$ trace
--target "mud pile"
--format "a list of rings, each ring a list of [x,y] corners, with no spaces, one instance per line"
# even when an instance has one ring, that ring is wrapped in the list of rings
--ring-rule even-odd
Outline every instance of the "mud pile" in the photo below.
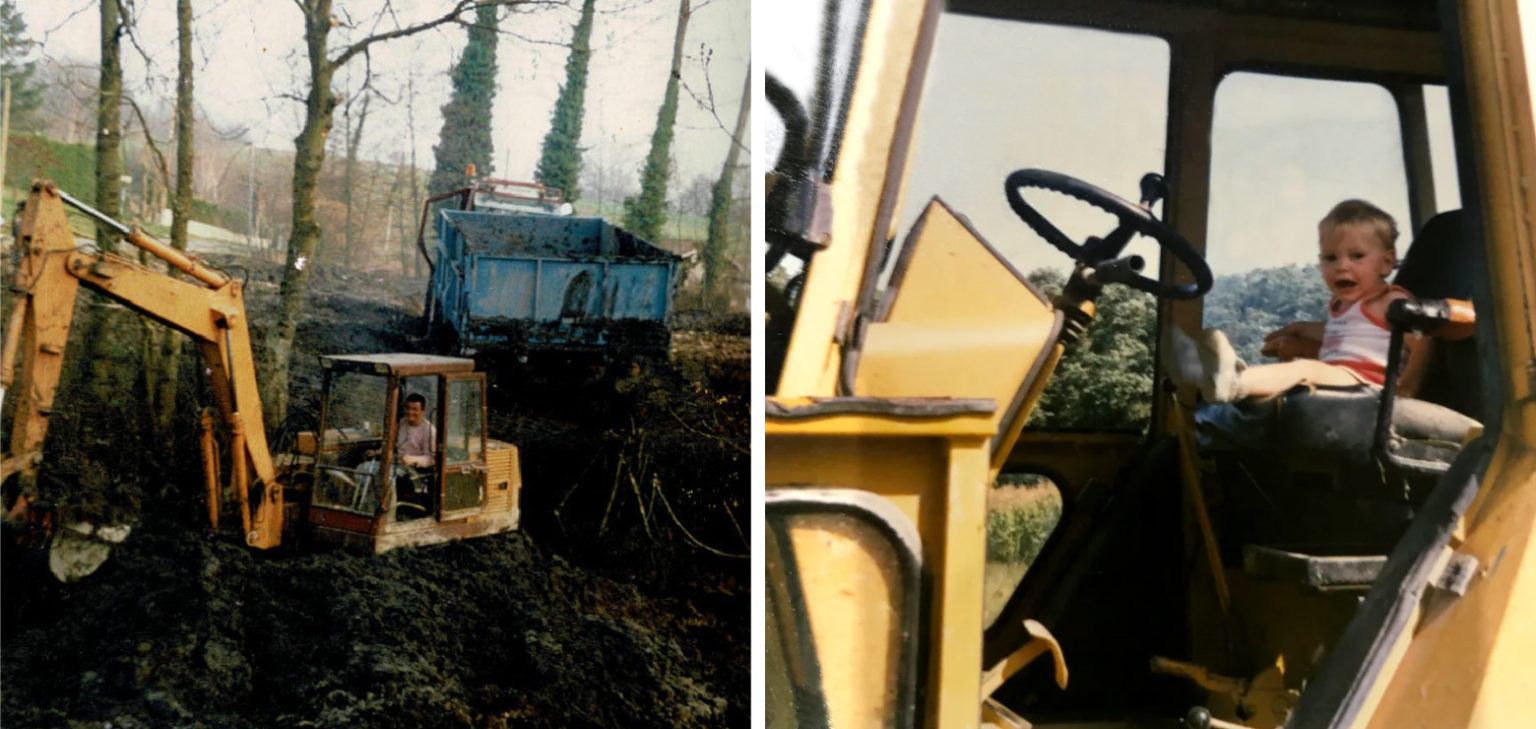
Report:
[[[622,378],[574,382],[498,367],[492,376],[490,436],[518,444],[523,466],[522,529],[515,533],[370,557],[290,543],[269,554],[239,547],[235,526],[205,536],[196,457],[180,463],[188,443],[148,443],[130,436],[136,411],[122,402],[132,391],[75,401],[93,445],[49,443],[58,487],[96,481],[97,502],[115,499],[138,514],[136,530],[97,574],[71,586],[14,579],[24,570],[7,563],[0,663],[0,725],[22,727],[562,727],[578,725],[685,727],[743,726],[748,720],[749,644],[746,542],[748,515],[748,347],[726,318],[675,334],[673,358]],[[421,282],[317,270],[294,356],[291,413],[313,406],[317,353],[417,350]],[[248,308],[257,326],[275,295],[275,264],[224,259],[214,263],[248,281]]]

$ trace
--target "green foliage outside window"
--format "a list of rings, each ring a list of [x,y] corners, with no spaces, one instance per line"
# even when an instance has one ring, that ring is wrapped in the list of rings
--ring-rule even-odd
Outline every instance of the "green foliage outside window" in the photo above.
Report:
[[[1301,264],[1257,270],[1218,278],[1211,292],[1204,298],[1204,326],[1222,330],[1238,353],[1245,361],[1256,364],[1268,361],[1258,353],[1265,335],[1293,321],[1323,320],[1330,295],[1315,267]]]
[[[1124,286],[1107,286],[1097,302],[1097,316],[1084,337],[1066,351],[1029,421],[1029,428],[1049,430],[1144,430],[1150,419],[1154,382],[1153,359],[1157,342],[1155,297]],[[1211,292],[1204,299],[1204,326],[1222,329],[1243,360],[1256,364],[1268,361],[1258,353],[1266,334],[1296,320],[1322,320],[1329,295],[1314,267],[1298,264],[1218,277]],[[1043,267],[1025,277],[1049,300],[1059,294],[1066,280],[1062,273]]]
[[[1106,287],[1098,300],[1098,315],[1083,338],[1067,350],[1029,420],[1029,428],[1057,430],[1144,430],[1150,419],[1153,388],[1153,356],[1155,344],[1156,301],[1152,295],[1117,285]],[[1026,279],[1049,300],[1053,300],[1065,285],[1065,276],[1055,269],[1041,268],[1029,273]]]

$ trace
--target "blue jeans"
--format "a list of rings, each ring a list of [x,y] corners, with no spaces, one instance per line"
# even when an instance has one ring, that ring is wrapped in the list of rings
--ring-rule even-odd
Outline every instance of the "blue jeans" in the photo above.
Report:
[[[1194,411],[1197,447],[1202,451],[1209,450],[1255,449],[1267,447],[1273,443],[1271,434],[1273,418],[1276,412],[1278,398],[1266,400],[1246,400],[1235,402],[1221,403],[1199,402]]]

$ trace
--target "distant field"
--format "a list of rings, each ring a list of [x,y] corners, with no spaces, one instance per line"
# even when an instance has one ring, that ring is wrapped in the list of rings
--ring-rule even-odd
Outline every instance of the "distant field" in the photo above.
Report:
[[[987,561],[984,580],[984,624],[991,624],[1024,575],[1060,519],[1062,507],[1060,492],[1054,484],[1042,477],[1011,479],[1005,475],[1000,481],[1005,483],[990,490],[988,496],[987,539]]]

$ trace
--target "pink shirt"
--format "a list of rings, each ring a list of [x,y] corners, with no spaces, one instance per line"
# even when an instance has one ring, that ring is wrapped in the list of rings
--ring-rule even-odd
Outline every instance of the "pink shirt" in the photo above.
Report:
[[[435,426],[430,422],[424,419],[420,425],[412,426],[404,419],[400,419],[397,428],[397,435],[395,447],[397,456],[425,456],[429,458],[435,454],[436,438]]]

